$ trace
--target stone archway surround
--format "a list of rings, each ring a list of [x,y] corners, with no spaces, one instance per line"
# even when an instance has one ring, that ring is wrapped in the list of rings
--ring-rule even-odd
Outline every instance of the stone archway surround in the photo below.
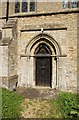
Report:
[[[30,56],[29,59],[29,66],[30,70],[29,79],[30,83],[29,81],[30,86],[35,87],[35,59],[34,54],[35,56],[34,52],[35,54],[35,50],[39,45],[41,43],[46,43],[44,44],[48,45],[52,52],[52,56],[59,55],[61,55],[61,50],[58,44],[50,35],[46,34],[42,34],[44,33],[40,34],[36,36],[30,41],[26,47],[25,52],[26,55]],[[52,88],[54,88],[58,87],[58,59],[56,57],[52,57]]]

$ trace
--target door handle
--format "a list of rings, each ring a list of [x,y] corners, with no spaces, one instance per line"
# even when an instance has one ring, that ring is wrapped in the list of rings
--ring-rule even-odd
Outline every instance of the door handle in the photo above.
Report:
[[[46,67],[44,66],[40,67],[43,69]]]

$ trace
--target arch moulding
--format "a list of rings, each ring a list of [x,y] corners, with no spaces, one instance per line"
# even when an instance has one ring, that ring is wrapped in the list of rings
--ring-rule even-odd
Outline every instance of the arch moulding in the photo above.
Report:
[[[61,55],[61,49],[57,41],[52,38],[53,37],[45,33],[40,33],[42,34],[39,34],[32,38],[28,44],[26,46],[25,50],[25,54],[30,55],[31,54],[31,50],[33,55],[36,48],[36,46],[37,48],[40,43],[44,43],[48,45],[50,48],[52,52],[52,49],[55,49],[55,54],[57,55]]]

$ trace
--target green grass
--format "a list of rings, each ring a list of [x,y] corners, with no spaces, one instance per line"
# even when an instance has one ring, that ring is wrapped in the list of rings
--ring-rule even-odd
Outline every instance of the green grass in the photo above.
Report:
[[[59,102],[60,108],[61,115],[62,113],[63,118],[67,118],[68,120],[72,119],[70,120],[78,120],[79,118],[79,94],[75,94],[71,93],[61,92],[59,95],[59,100],[58,98]]]
[[[21,112],[20,114],[21,108],[21,103],[23,99],[23,96],[17,94],[6,89],[2,89],[2,118],[17,118],[21,116]]]
[[[1,120],[2,112],[2,90],[0,88],[0,118]]]
[[[69,120],[69,119],[73,120],[77,120],[79,116],[79,94],[66,93],[64,92],[59,93],[58,97],[55,101],[55,99],[51,100],[45,100],[45,103],[44,100],[36,100],[38,99],[32,100],[33,99],[28,100],[24,99],[24,97],[14,92],[12,92],[6,89],[2,89],[2,118],[20,118],[21,116],[21,112],[23,109],[26,113],[29,109],[29,105],[30,106],[33,108],[32,112],[38,117],[39,115],[39,118],[47,118],[45,117],[52,118],[63,118]],[[46,111],[48,111],[47,117],[46,115]],[[23,107],[21,103],[23,103],[24,106]],[[36,108],[37,107],[39,108],[37,111]],[[50,111],[48,110],[50,107]],[[1,92],[1,88],[0,90]],[[40,104],[40,108],[39,107]]]
[[[51,109],[49,117],[50,116],[52,118],[62,118],[63,117],[61,113],[60,108],[59,99],[55,99],[57,100],[50,100]]]

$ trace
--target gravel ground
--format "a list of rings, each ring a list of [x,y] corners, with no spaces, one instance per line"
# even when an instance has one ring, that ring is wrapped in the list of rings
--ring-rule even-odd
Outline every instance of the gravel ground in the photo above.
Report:
[[[25,99],[24,100],[22,104],[22,111],[21,113],[23,118],[51,118],[50,114],[51,110],[50,100],[52,99],[56,99],[57,97],[58,91],[54,89],[46,88],[29,88],[19,87],[21,88],[17,88],[16,91],[18,93],[23,95]]]

